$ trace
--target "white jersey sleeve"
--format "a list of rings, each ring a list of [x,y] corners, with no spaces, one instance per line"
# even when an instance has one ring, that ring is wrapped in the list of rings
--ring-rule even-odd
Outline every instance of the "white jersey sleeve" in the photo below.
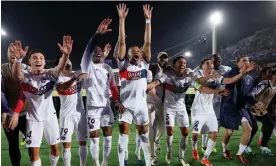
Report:
[[[159,77],[157,77],[157,79],[161,84],[165,83],[167,76],[168,75],[164,73]]]
[[[147,77],[147,81],[148,83],[152,82],[153,78],[152,72],[149,70],[147,70],[148,74]]]
[[[124,58],[125,59],[121,60],[118,58],[116,59],[119,70],[123,69],[124,67],[125,69],[125,66],[128,61],[128,60]]]

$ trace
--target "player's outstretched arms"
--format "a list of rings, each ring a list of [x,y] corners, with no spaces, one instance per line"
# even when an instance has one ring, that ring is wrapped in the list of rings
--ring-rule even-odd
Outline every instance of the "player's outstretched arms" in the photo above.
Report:
[[[65,82],[61,83],[60,82],[57,86],[57,90],[61,91],[65,91],[73,85],[76,81],[80,81],[84,79],[87,79],[88,78],[88,74],[84,73],[79,73],[81,74],[74,74],[74,76],[69,80]]]

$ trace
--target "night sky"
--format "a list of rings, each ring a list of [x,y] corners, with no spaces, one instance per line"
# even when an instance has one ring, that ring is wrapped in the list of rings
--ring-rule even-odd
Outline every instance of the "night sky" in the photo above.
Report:
[[[33,2],[2,2],[1,15],[2,23],[2,27],[9,35],[1,38],[1,57],[2,63],[7,61],[6,56],[8,44],[17,39],[22,40],[23,46],[27,45],[33,48],[42,50],[46,53],[47,59],[52,60],[61,54],[57,46],[57,42],[62,42],[62,35],[71,35],[74,41],[73,50],[70,58],[75,68],[79,68],[81,58],[87,43],[90,38],[96,30],[100,22],[105,18],[112,18],[113,20],[110,27],[113,31],[102,38],[100,43],[102,47],[108,42],[114,47],[116,43],[118,35],[118,16],[116,8],[117,2]],[[221,11],[224,15],[223,23],[218,27],[218,48],[224,47],[228,44],[232,44],[245,37],[252,35],[257,31],[270,26],[276,27],[276,2],[177,2],[156,2],[152,1],[148,3],[153,6],[152,29],[152,52],[153,56],[152,61],[156,61],[156,53],[189,39],[207,32],[211,32],[211,26],[209,20],[209,16],[212,11],[217,10]],[[134,45],[142,46],[144,33],[145,21],[143,13],[142,6],[146,2],[125,2],[130,10],[126,20],[127,47]],[[192,51],[211,54],[211,34],[204,35],[207,39],[207,47],[197,46],[191,47]],[[174,49],[168,51],[169,55],[174,55],[195,41],[192,41]]]

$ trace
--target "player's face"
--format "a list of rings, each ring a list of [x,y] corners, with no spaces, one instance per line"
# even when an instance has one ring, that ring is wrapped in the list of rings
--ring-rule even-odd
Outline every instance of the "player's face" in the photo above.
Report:
[[[213,70],[214,66],[213,62],[211,61],[213,60],[209,60],[205,61],[205,62],[202,67],[204,71],[207,71],[209,73]]]
[[[165,55],[164,55],[160,56],[160,58],[158,60],[158,64],[162,67],[166,67],[168,63],[168,57]]]
[[[131,62],[138,62],[140,59],[142,55],[142,52],[140,48],[136,46],[134,46],[130,48],[129,53],[129,58]]]
[[[174,67],[176,72],[183,73],[185,72],[186,68],[186,60],[183,58],[180,59],[176,61],[178,62],[176,62]]]
[[[222,61],[221,57],[217,55],[213,56],[211,59],[213,62],[214,66],[220,67],[219,66],[221,65],[221,61]]]
[[[245,67],[250,64],[249,58],[247,57],[243,57],[238,61],[237,65],[239,69],[240,67],[240,69]]]
[[[34,53],[30,55],[29,63],[32,69],[35,70],[40,71],[44,69],[45,65],[45,58],[43,54],[39,53]]]
[[[104,57],[104,54],[102,50],[99,46],[96,46],[93,53],[94,54],[93,57],[93,62],[98,63],[102,62],[102,58]]]
[[[271,72],[273,72],[269,69],[270,70],[266,70],[263,74],[262,72],[261,79],[264,80],[270,80],[271,78]]]

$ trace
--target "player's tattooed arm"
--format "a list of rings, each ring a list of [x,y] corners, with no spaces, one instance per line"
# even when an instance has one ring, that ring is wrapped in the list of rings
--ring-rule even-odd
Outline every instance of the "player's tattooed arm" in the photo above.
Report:
[[[144,51],[143,57],[145,61],[150,62],[151,56],[151,23],[152,13],[153,7],[149,7],[151,6],[147,4],[143,6],[144,15],[146,20],[145,31],[144,38],[143,53]]]
[[[60,50],[63,54],[58,64],[53,70],[53,74],[55,77],[59,77],[59,76],[61,72],[65,67],[69,58],[70,52],[71,54],[73,43],[73,39],[72,41],[71,36],[63,36],[63,43],[62,47],[58,42],[58,46]]]
[[[102,21],[98,27],[97,31],[96,32],[89,41],[83,54],[81,61],[81,67],[82,71],[87,73],[89,68],[89,66],[92,60],[93,52],[95,48],[98,44],[99,39],[101,35],[105,35],[103,34],[113,31],[110,29],[108,29],[108,27],[112,21],[112,19],[107,18]]]
[[[118,46],[118,54],[116,55],[116,59],[123,60],[126,54],[126,46],[125,37],[126,39],[125,30],[125,19],[127,15],[129,10],[126,6],[126,4],[120,4],[116,6],[117,8],[119,19],[119,29]]]
[[[16,57],[16,61],[17,62],[13,63],[12,70],[13,75],[16,81],[22,81],[24,79],[24,75],[22,69],[22,63],[21,63],[23,59],[26,55],[28,51],[29,47],[27,45],[24,50],[23,50],[20,40],[19,42],[18,40],[13,43],[10,44],[8,50],[11,55]]]
[[[73,85],[76,81],[80,81],[84,79],[87,79],[88,78],[88,74],[84,73],[79,73],[81,74],[74,74],[72,78],[69,80],[65,82],[61,83],[60,82],[57,86],[57,90],[64,91],[65,91]]]

